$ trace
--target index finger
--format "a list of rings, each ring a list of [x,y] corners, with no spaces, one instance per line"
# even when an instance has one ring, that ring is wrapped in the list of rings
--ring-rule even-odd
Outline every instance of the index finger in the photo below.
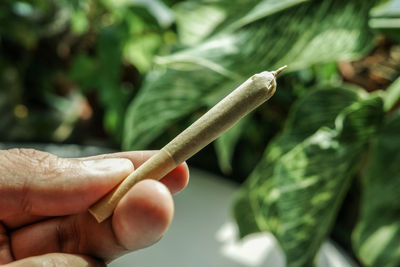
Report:
[[[186,161],[178,166],[167,175],[160,179],[160,182],[167,186],[171,193],[175,194],[181,191],[185,188],[188,183],[189,179],[189,170]],[[93,157],[79,158],[82,160],[94,159],[115,158],[125,158],[131,160],[133,164],[135,169],[136,169],[151,157],[156,154],[157,150],[144,150],[142,151],[135,151],[121,152],[91,156]]]

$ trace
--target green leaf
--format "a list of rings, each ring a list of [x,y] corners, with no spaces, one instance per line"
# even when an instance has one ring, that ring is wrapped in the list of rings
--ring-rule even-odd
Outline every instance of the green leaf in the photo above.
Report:
[[[309,136],[317,131],[322,126],[334,127],[334,121],[337,115],[345,108],[364,97],[363,91],[354,87],[344,86],[337,86],[327,85],[325,86],[321,86],[313,90],[307,95],[301,98],[295,105],[289,115],[286,126],[284,130],[286,134],[294,135],[298,136],[301,140]]]
[[[133,101],[126,117],[126,126],[124,132],[124,145],[125,149],[143,148],[164,132],[170,124],[198,109],[204,104],[203,100],[220,90],[226,90],[226,84],[243,82],[248,76],[263,71],[267,68],[272,69],[289,63],[292,70],[323,62],[354,58],[368,51],[372,44],[372,35],[367,28],[367,14],[376,1],[371,0],[367,1],[356,0],[352,1],[337,0],[323,1],[286,1],[281,5],[277,1],[265,0],[260,4],[265,11],[258,13],[253,10],[255,1],[240,2],[241,12],[233,13],[233,4],[226,7],[230,24],[223,23],[208,39],[196,45],[167,56],[157,58],[156,62],[167,71],[157,71],[149,76],[156,76],[158,80],[147,79],[140,91],[140,98]],[[246,24],[240,26],[230,25],[246,16]],[[265,12],[271,7],[274,12]]]
[[[134,36],[134,38],[130,38],[125,44],[123,51],[125,59],[136,67],[140,72],[144,73],[150,70],[152,66],[154,53],[159,47],[161,43],[161,39],[159,35],[155,33],[150,33],[146,34],[142,34],[139,36]]]
[[[264,17],[259,18],[252,9],[248,12],[255,18],[252,20],[246,19],[247,23],[240,26],[228,25],[206,41],[198,45],[165,57],[162,62],[168,64],[190,63],[206,67],[212,67],[204,63],[220,65],[220,69],[225,69],[233,73],[238,73],[243,76],[247,76],[255,72],[261,72],[267,65],[274,69],[288,63],[291,70],[299,69],[312,64],[340,59],[349,59],[367,51],[371,48],[371,40],[372,36],[368,29],[366,17],[370,9],[376,1],[291,1],[293,4],[286,3],[287,9],[275,8],[275,1],[263,1],[259,4],[267,11],[276,10],[272,13],[266,13]],[[242,18],[228,13],[237,21]],[[320,21],[317,25],[314,21]]]
[[[279,192],[279,197],[277,201],[277,210],[281,224],[278,230],[277,237],[285,253],[288,266],[310,266],[322,243],[328,234],[336,218],[337,212],[351,183],[353,176],[359,169],[366,142],[377,130],[383,117],[383,100],[379,97],[373,97],[353,104],[341,112],[335,122],[336,126],[334,130],[323,128],[288,152],[280,159],[274,171],[275,184]]]
[[[361,144],[343,145],[337,141],[337,132],[327,129],[321,129],[282,157],[275,168],[274,177],[279,196],[276,203],[278,216],[280,224],[278,230],[277,237],[286,256],[287,266],[312,266],[315,256],[326,237],[335,218],[339,206],[350,184],[352,177],[357,169],[362,150]]]
[[[152,14],[154,18],[158,21],[159,25],[165,28],[169,26],[173,23],[174,19],[174,14],[170,8],[163,3],[163,1],[159,0],[132,0],[131,3],[135,5],[142,5],[147,8],[148,11]]]
[[[369,24],[372,29],[378,30],[383,33],[390,38],[398,42],[400,41],[400,0],[391,0],[389,1],[382,1],[383,3],[379,5],[372,9],[371,13],[371,17]]]
[[[168,70],[164,71],[160,70],[149,74],[144,82],[144,86],[130,105],[126,113],[123,144],[124,149],[142,149],[147,145],[158,137],[173,122],[178,118],[185,114],[189,114],[193,112],[200,106],[205,106],[205,102],[202,100],[202,96],[206,94],[204,91],[210,88],[198,88],[204,90],[197,90],[197,86],[202,83],[205,77],[211,80],[212,78],[217,81],[222,77],[214,73],[203,70],[187,72],[185,76],[178,76],[176,70]],[[187,83],[187,79],[191,79],[191,83]]]
[[[86,12],[82,10],[78,10],[74,12],[73,12],[71,16],[71,28],[74,34],[79,35],[83,34],[84,33],[88,30],[89,26],[89,23]]]
[[[305,2],[309,2],[311,0],[278,0],[280,1],[272,0],[263,0],[265,1],[260,1],[244,16],[230,25],[230,29],[236,29],[252,23],[258,20],[269,16],[269,15],[277,13],[284,10]]]
[[[211,3],[207,4],[191,1],[186,1],[179,4],[174,8],[175,12],[178,32],[179,37],[182,44],[187,45],[192,45],[198,43],[203,40],[212,33],[215,28],[226,18],[226,13],[224,9],[215,5]],[[207,16],[207,20],[203,19]]]
[[[147,11],[157,22],[161,27],[166,28],[170,26],[174,21],[174,15],[172,10],[161,0],[121,0],[117,1],[109,0],[102,0],[108,6],[110,10],[115,10],[119,9],[122,10],[126,10],[132,7],[141,7],[147,10]]]
[[[390,85],[386,90],[385,96],[384,99],[384,107],[385,111],[389,111],[391,109],[397,104],[400,99],[400,77]]]
[[[394,267],[400,265],[400,248],[399,244],[400,236],[400,158],[399,150],[400,144],[400,112],[397,112],[394,116],[387,121],[381,131],[374,140],[372,149],[369,154],[368,166],[363,174],[363,190],[361,211],[361,215],[352,237],[353,242],[353,246],[359,259],[367,266],[376,267]]]
[[[277,232],[279,221],[276,205],[277,199],[279,195],[274,183],[273,175],[275,166],[279,162],[281,157],[305,139],[313,134],[321,127],[334,127],[334,122],[337,115],[344,109],[360,99],[360,95],[356,90],[344,87],[329,87],[327,88],[319,88],[312,90],[295,104],[291,110],[285,127],[282,133],[271,142],[267,148],[262,159],[246,181],[245,186],[240,189],[235,199],[234,210],[234,216],[239,226],[240,236],[244,236],[253,232],[262,231],[266,231]],[[243,209],[244,205],[249,208]]]
[[[235,203],[234,213],[242,236],[255,231],[270,231],[274,233],[279,241],[286,256],[288,266],[312,266],[315,256],[328,233],[353,176],[359,168],[359,163],[367,141],[367,136],[373,135],[379,126],[383,116],[383,103],[381,98],[377,96],[366,98],[351,90],[334,90],[317,90],[304,97],[292,111],[287,124],[282,134],[275,139],[268,147],[262,160],[246,182],[245,187],[240,190]]]
[[[97,85],[97,68],[95,60],[87,55],[83,54],[79,54],[74,57],[69,72],[69,77],[80,85],[80,86],[84,91],[88,91]]]

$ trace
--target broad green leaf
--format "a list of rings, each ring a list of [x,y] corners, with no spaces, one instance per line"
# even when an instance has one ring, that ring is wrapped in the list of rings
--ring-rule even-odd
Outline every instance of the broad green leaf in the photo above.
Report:
[[[87,13],[85,11],[81,10],[76,10],[78,11],[73,12],[71,16],[71,29],[75,35],[80,35],[84,33],[88,30],[89,26],[89,22],[87,17]]]
[[[388,37],[398,42],[400,41],[400,0],[390,0],[386,1],[382,1],[382,4],[377,6],[371,10],[371,17],[369,24],[372,29],[376,29],[383,33]]]
[[[159,35],[155,33],[150,33],[148,34],[142,34],[139,36],[134,36],[134,38],[131,38],[126,42],[123,50],[124,58],[125,59],[136,67],[141,73],[145,73],[151,69],[154,52],[160,47],[161,39]]]
[[[172,24],[174,20],[174,16],[173,11],[160,0],[120,0],[116,1],[112,0],[103,0],[104,3],[112,10],[119,8],[120,9],[126,9],[132,6],[141,7],[145,8],[153,17],[158,23],[162,27],[166,28]]]
[[[230,25],[230,29],[237,29],[270,15],[284,10],[297,5],[297,4],[310,1],[311,0],[263,0],[265,1],[260,1],[244,16]]]
[[[338,115],[335,121],[336,130],[340,133],[340,142],[350,143],[353,142],[365,143],[377,132],[377,126],[379,126],[383,118],[383,98],[378,94],[370,94],[370,96],[365,100],[354,103]]]
[[[222,8],[211,3],[207,4],[198,2],[190,1],[186,1],[179,4],[174,8],[176,17],[178,33],[181,43],[185,45],[192,45],[198,43],[203,40],[212,33],[215,28],[226,18],[226,11]],[[207,20],[203,19],[207,17]]]
[[[284,130],[286,134],[299,136],[300,139],[304,139],[312,134],[322,126],[327,126],[331,128],[334,126],[334,121],[336,117],[343,109],[357,101],[362,99],[365,95],[362,90],[348,86],[340,85],[342,86],[334,86],[329,85],[325,86],[321,86],[313,90],[307,95],[299,99],[290,113],[286,126]]]
[[[372,0],[364,1],[359,0],[349,1],[340,0],[314,1],[285,1],[284,6],[275,1],[240,1],[241,12],[231,13],[234,5],[228,5],[227,19],[232,23],[222,25],[207,39],[197,45],[180,50],[173,54],[157,58],[156,62],[165,70],[157,70],[149,76],[157,77],[158,81],[148,78],[141,89],[139,98],[133,101],[126,117],[126,126],[124,130],[124,149],[143,148],[160,135],[173,122],[200,108],[209,94],[225,89],[227,83],[241,83],[249,76],[255,73],[289,64],[291,71],[318,63],[353,58],[368,51],[372,44],[372,35],[367,28],[367,14],[376,1]],[[246,16],[246,24],[232,28],[233,23]],[[254,13],[254,4],[259,2],[264,11],[259,13]],[[271,7],[274,12],[265,12]],[[248,17],[255,16],[252,20]]]
[[[274,173],[275,189],[278,195],[276,203],[279,225],[276,236],[286,256],[287,266],[312,266],[315,256],[326,237],[335,218],[338,208],[341,203],[350,184],[352,177],[357,169],[362,150],[361,144],[342,145],[337,138],[337,132],[326,128],[319,131],[298,145],[282,157],[275,167]]]
[[[184,77],[175,74],[180,71],[172,70],[167,70],[154,72],[146,76],[145,85],[132,102],[127,111],[125,119],[124,137],[123,147],[127,149],[139,149],[144,147],[158,137],[171,123],[184,114],[188,114],[193,112],[200,106],[206,105],[202,100],[202,96],[206,94],[204,91],[210,88],[201,88],[204,90],[197,90],[197,86],[202,83],[205,76],[209,79],[214,78],[216,81],[222,77],[214,73],[203,70],[186,72]],[[187,79],[191,79],[191,83],[187,83]],[[199,75],[200,71],[204,75]]]
[[[353,242],[353,246],[359,259],[367,266],[375,267],[394,267],[400,265],[400,160],[399,148],[400,144],[400,112],[397,112],[394,116],[387,121],[382,129],[374,140],[367,167],[363,174],[363,192],[361,205],[361,215],[352,237]]]
[[[350,59],[368,50],[373,45],[370,41],[372,36],[367,27],[366,17],[370,9],[376,1],[309,1],[305,2],[299,1],[293,1],[293,5],[283,10],[277,8],[275,13],[269,13],[262,17],[249,22],[241,27],[227,25],[225,30],[220,30],[215,36],[211,36],[208,40],[198,45],[165,57],[161,62],[171,65],[185,63],[194,64],[205,67],[209,66],[203,62],[208,62],[214,69],[213,64],[217,65],[222,69],[245,76],[264,70],[265,66],[276,68],[288,63],[291,70],[298,69],[312,64],[340,59]],[[262,1],[264,9],[274,8],[276,1]],[[233,15],[236,20],[241,19]]]
[[[173,23],[174,19],[174,15],[173,11],[160,0],[134,0],[130,1],[135,5],[142,5],[148,9],[148,10],[158,22],[161,26],[165,28],[169,26]]]
[[[325,239],[336,216],[337,208],[342,201],[354,174],[359,168],[358,164],[362,156],[368,136],[373,135],[383,118],[382,99],[376,96],[367,98],[358,94],[354,90],[336,89],[315,90],[299,101],[292,111],[283,133],[270,143],[262,160],[246,182],[245,186],[239,192],[236,199],[234,210],[234,214],[239,226],[241,236],[257,231],[271,231],[276,235],[286,255],[288,266],[311,266],[321,244]],[[310,116],[310,120],[300,120]],[[312,114],[318,114],[313,119]]]
[[[234,211],[234,215],[239,226],[239,230],[242,237],[256,231],[268,231],[277,232],[278,222],[276,207],[276,202],[279,195],[274,184],[273,175],[275,166],[279,161],[281,157],[305,139],[316,132],[320,127],[333,127],[336,116],[345,108],[360,99],[360,95],[355,89],[336,87],[311,90],[293,106],[282,134],[277,137],[271,142],[267,148],[263,158],[247,180],[245,186],[240,189],[235,200]],[[244,206],[249,207],[244,210]]]
[[[280,159],[275,167],[273,179],[279,194],[276,205],[280,224],[277,233],[277,237],[286,256],[287,266],[311,266],[322,243],[328,234],[335,220],[338,210],[351,183],[352,178],[359,169],[366,142],[378,129],[383,118],[383,100],[379,97],[373,97],[353,104],[341,112],[338,116],[335,123],[335,129],[322,128],[313,135],[300,143]]]
[[[384,107],[385,111],[388,111],[396,105],[396,103],[398,103],[400,99],[400,77],[390,85],[386,90],[384,101]]]

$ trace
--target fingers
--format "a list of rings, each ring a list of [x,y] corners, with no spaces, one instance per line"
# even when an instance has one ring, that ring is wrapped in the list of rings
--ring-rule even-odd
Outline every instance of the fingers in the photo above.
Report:
[[[12,261],[13,260],[13,256],[11,254],[10,243],[8,235],[6,230],[0,222],[0,265],[8,263]]]
[[[144,150],[142,151],[135,151],[121,152],[105,154],[97,155],[89,157],[81,158],[79,159],[82,160],[100,159],[115,158],[125,158],[130,160],[134,163],[135,167],[136,168],[137,168],[150,158],[152,156],[157,153],[157,150]]]
[[[9,217],[4,218],[2,221],[4,225],[8,229],[12,230],[13,229],[19,228],[22,226],[36,222],[37,222],[48,219],[48,217],[44,216],[38,216],[27,214],[21,214],[17,216],[14,215]]]
[[[101,175],[98,173],[91,176],[85,171],[79,171],[75,168],[65,169],[64,167],[63,174],[57,177],[43,188],[37,188],[42,176],[36,175],[40,178],[31,178],[32,180],[24,186],[19,189],[20,193],[15,193],[18,189],[13,189],[7,193],[15,192],[12,196],[8,197],[0,197],[0,218],[9,229],[13,229],[45,219],[48,216],[69,214],[84,211],[113,187],[117,183],[122,179],[126,177],[123,170],[115,170],[112,168]],[[9,161],[17,161],[16,165],[28,161],[35,162],[40,161],[42,165],[49,165],[53,161],[60,161],[54,166],[59,166],[65,163],[69,159],[60,159],[53,155],[43,152],[32,150],[17,150],[8,152],[20,154],[18,160],[15,155],[9,155]],[[74,165],[76,161],[85,162],[96,160],[100,160],[120,158],[130,160],[137,168],[149,158],[157,152],[155,151],[133,151],[110,154],[78,159],[72,159]],[[176,168],[160,180],[174,194],[184,189],[188,182],[189,178],[189,172],[186,162]],[[0,159],[0,193],[11,186],[6,187],[2,183],[2,176],[4,173]],[[69,193],[65,190],[66,185],[71,186],[71,180],[74,180],[75,186],[69,189]],[[18,176],[22,183],[26,178],[18,172],[14,177]],[[45,172],[49,175],[53,172],[46,167]],[[117,177],[112,176],[112,171],[117,171]],[[23,172],[31,167],[22,168]],[[35,163],[23,163],[28,166]],[[28,190],[25,189],[28,185],[32,187]],[[66,176],[71,178],[65,182]],[[127,164],[129,171],[131,166]],[[40,168],[37,165],[34,169]],[[0,152],[4,154],[5,150]],[[100,166],[106,169],[104,165]]]
[[[163,178],[160,181],[168,187],[172,194],[178,193],[185,188],[188,183],[189,179],[189,172],[187,164],[183,163],[176,168]],[[96,159],[113,158],[117,157],[120,158],[124,158],[128,159],[132,161],[136,169],[157,152],[158,151],[132,151],[130,152],[121,152],[94,156],[82,159]]]
[[[3,266],[6,267],[27,267],[25,266],[34,267],[72,267],[70,266],[79,267],[104,267],[107,265],[103,262],[86,256],[80,255],[74,255],[58,253],[52,253],[50,254],[43,255],[32,257],[26,258]]]
[[[186,163],[184,163],[178,166],[159,181],[164,184],[170,191],[173,195],[183,190],[187,185],[189,181],[189,171],[188,167]]]
[[[121,245],[129,250],[135,250],[149,246],[159,240],[166,231],[172,220],[174,208],[172,198],[168,190],[164,185],[153,180],[146,180],[141,182],[138,186],[131,189],[128,194],[123,197],[117,207],[112,218],[112,224],[115,235]]]
[[[48,253],[55,252],[71,253],[91,255],[109,261],[129,251],[149,246],[160,239],[170,224],[173,214],[173,202],[169,190],[162,184],[153,180],[145,180],[140,182],[128,192],[119,203],[112,218],[99,225],[89,213],[56,218],[28,226],[11,233],[11,242],[14,255],[16,259]]]
[[[122,158],[113,158],[81,160],[73,159],[62,159],[48,153],[29,149],[14,149],[0,152],[0,219],[16,214],[26,214],[48,216],[56,216],[80,212],[87,209],[90,205],[99,199],[127,176],[133,169],[133,165],[130,160]]]

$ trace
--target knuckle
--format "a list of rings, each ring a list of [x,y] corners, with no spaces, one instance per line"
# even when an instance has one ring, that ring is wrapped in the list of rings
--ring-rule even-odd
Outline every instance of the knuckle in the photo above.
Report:
[[[33,161],[42,162],[46,162],[47,160],[56,156],[47,152],[41,151],[35,149],[25,148],[15,148],[7,150],[6,150],[9,154],[17,157],[21,159],[22,158],[28,159]]]
[[[22,210],[25,214],[31,214],[33,207],[30,196],[30,191],[29,180],[27,179],[25,179],[22,185],[21,190],[20,206]]]
[[[35,149],[15,148],[7,151],[9,155],[8,154],[9,161],[13,161],[12,162],[11,166],[19,166],[18,170],[25,174],[26,178],[32,176],[32,173],[45,179],[47,178],[51,178],[60,174],[60,170],[57,167],[59,163],[60,159],[56,156],[47,152],[40,151]]]
[[[81,226],[78,220],[75,216],[71,216],[70,218],[65,221],[60,222],[56,229],[57,235],[57,240],[59,251],[66,253],[77,253],[81,252],[81,246],[82,236],[84,233],[84,231],[81,231]]]
[[[27,214],[31,214],[34,209],[34,203],[32,203],[32,197],[37,193],[36,189],[47,183],[60,175],[62,171],[57,166],[59,163],[60,159],[54,155],[33,149],[14,148],[9,150],[1,150],[0,153],[1,158],[0,163],[0,183],[3,179],[3,183],[13,190],[15,191],[14,198],[18,200],[19,206],[22,211]]]

